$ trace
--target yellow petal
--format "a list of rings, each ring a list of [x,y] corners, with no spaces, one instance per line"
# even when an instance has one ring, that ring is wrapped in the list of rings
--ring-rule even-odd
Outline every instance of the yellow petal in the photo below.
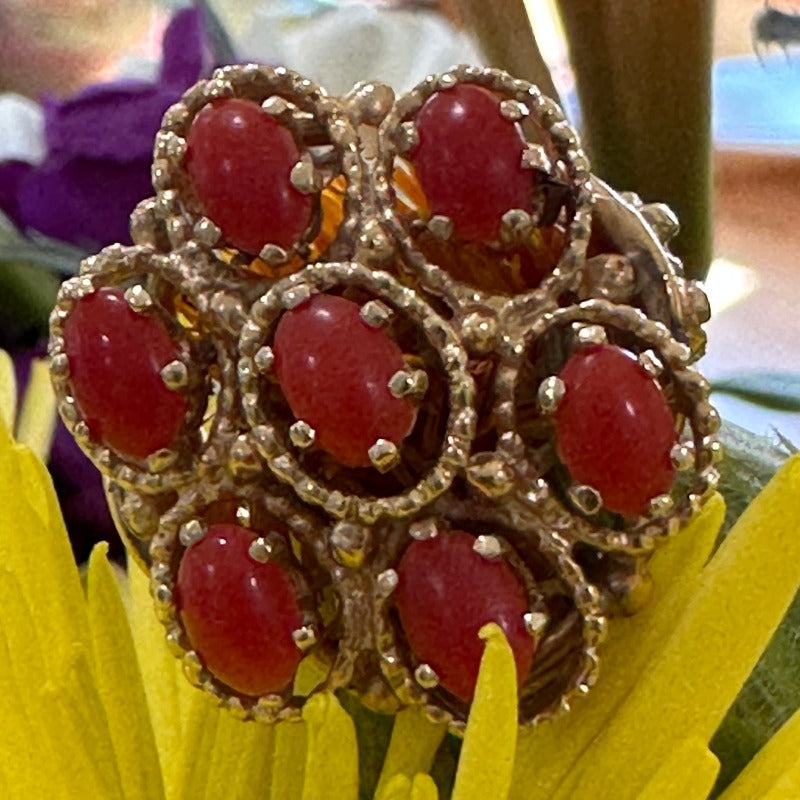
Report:
[[[275,745],[272,769],[271,800],[301,800],[303,787],[306,758],[307,732],[307,726],[305,722],[286,721],[277,725],[275,732]]]
[[[771,792],[776,792],[776,798],[785,796],[794,800],[800,796],[800,711],[797,711],[763,747],[721,796],[719,800],[749,800],[753,798],[772,797]],[[783,793],[792,789],[790,794]]]
[[[716,780],[720,765],[715,755],[710,752],[706,743],[696,738],[688,738],[678,744],[661,763],[636,800],[706,800]],[[620,771],[621,778],[625,773],[624,765]]]
[[[768,642],[800,585],[800,539],[797,535],[797,520],[800,516],[800,455],[790,459],[744,512],[717,553],[698,578],[697,587],[661,652],[655,653],[651,663],[607,727],[586,750],[580,765],[560,787],[556,797],[625,800],[638,792],[679,737],[694,736],[708,742]],[[624,790],[613,785],[621,758],[629,765]]]
[[[774,786],[760,797],[759,800],[797,800],[800,789],[800,782],[796,770],[789,771],[783,776],[779,780]]]
[[[376,791],[375,796],[375,800],[410,800],[412,783],[411,779],[406,775],[401,773],[395,775],[386,781],[383,787],[379,787]]]
[[[396,715],[389,745],[384,761],[376,793],[379,794],[383,787],[398,774],[402,774],[410,778],[417,773],[425,773],[429,772],[436,753],[446,732],[446,725],[431,723],[420,709],[412,707],[402,711]]]
[[[428,774],[417,774],[412,779],[403,774],[397,774],[387,781],[383,789],[378,791],[375,796],[375,800],[438,800],[438,793],[435,783]]]
[[[0,350],[0,424],[8,430],[13,430],[16,417],[17,389],[13,361],[6,351]]]
[[[222,712],[219,717],[209,771],[207,778],[204,799],[210,800],[264,800],[271,782],[272,753],[274,742],[274,726],[254,722],[245,722],[238,719],[232,714]]]
[[[199,799],[205,797],[205,788],[207,783],[221,710],[215,704],[211,696],[198,689],[193,692],[193,700],[186,725],[182,733],[182,746],[177,757],[177,765],[172,775],[165,775],[166,791],[170,800]]]
[[[92,638],[94,669],[97,690],[105,708],[122,786],[126,800],[157,800],[164,797],[160,766],[141,676],[124,606],[119,591],[117,581],[106,558],[107,543],[95,546],[90,558],[88,574],[88,608]]]
[[[45,752],[54,753],[61,748],[64,759],[69,762],[66,780],[75,797],[96,797],[105,800],[122,800],[123,796],[105,711],[96,689],[87,653],[78,645],[74,645],[66,671],[60,676],[56,676],[43,690],[43,698],[50,706],[47,729],[48,739]]]
[[[9,780],[7,776],[2,762],[0,762],[0,796],[11,800],[21,795],[15,793],[13,784]],[[51,798],[55,800],[56,796],[55,794],[51,794]]]
[[[29,447],[36,456],[45,462],[49,453],[56,425],[56,401],[50,379],[48,362],[43,359],[34,359],[31,363],[29,378],[17,421],[17,441]]]
[[[0,607],[2,614],[0,625],[10,652],[10,665],[17,681],[24,687],[23,691],[14,697],[2,698],[3,701],[22,706],[28,714],[35,717],[45,711],[38,693],[50,678],[38,635],[34,618],[19,582],[13,573],[5,569],[0,569]]]
[[[353,720],[341,706],[333,694],[319,693],[311,697],[303,708],[303,719],[307,722],[308,742],[302,800],[327,800],[334,797],[338,800],[357,800],[359,783],[358,762],[358,750]]]
[[[516,669],[512,651],[500,627],[494,623],[489,623],[480,630],[479,637],[486,642],[454,784],[452,800],[505,800],[511,783],[518,727],[517,718],[517,682]]]
[[[129,562],[128,583],[130,594],[130,619],[134,643],[162,768],[166,781],[172,785],[180,747],[181,723],[179,692],[186,685],[190,690],[195,691],[180,672],[178,660],[169,651],[165,642],[165,630],[155,615],[149,589],[149,577],[133,563]]]
[[[43,657],[30,612],[14,576],[6,570],[0,570],[0,608],[4,609],[0,622],[0,764],[5,765],[13,779],[9,798],[47,797],[58,775],[57,767],[66,765],[54,764],[61,752],[56,750],[55,759],[42,752],[42,744],[47,741],[46,727],[51,713],[40,692],[45,680],[45,667]]]
[[[433,780],[429,775],[423,774],[418,774],[414,776],[412,785],[411,800],[438,800],[438,792],[435,784]]]
[[[72,657],[72,645],[77,642],[88,652],[88,626],[85,602],[72,552],[49,475],[43,465],[27,448],[13,443],[7,430],[0,427],[0,562],[13,573],[31,610],[48,670],[52,674],[63,674]]]
[[[584,750],[605,726],[620,704],[628,695],[641,674],[650,667],[654,652],[659,649],[674,627],[681,610],[687,603],[697,575],[708,559],[724,517],[725,507],[721,497],[717,495],[706,504],[701,512],[667,545],[655,553],[649,565],[653,578],[653,595],[648,605],[633,617],[612,620],[608,641],[602,645],[600,653],[600,680],[587,697],[576,703],[573,712],[534,728],[520,730],[511,797],[517,800],[542,800],[551,796]]]
[[[26,799],[34,797],[82,797],[85,790],[80,774],[73,771],[72,758],[60,740],[64,734],[54,722],[51,680],[37,634],[35,621],[15,576],[7,570],[0,570],[0,608],[4,609],[0,625],[2,639],[0,681],[0,759],[12,770],[15,791],[13,795]],[[96,726],[101,729],[105,722],[102,712]],[[69,774],[71,778],[64,780],[63,774]]]
[[[317,658],[316,653],[313,651],[302,660],[298,666],[293,687],[293,693],[299,696],[306,697],[326,679],[329,672],[329,666],[320,659]]]

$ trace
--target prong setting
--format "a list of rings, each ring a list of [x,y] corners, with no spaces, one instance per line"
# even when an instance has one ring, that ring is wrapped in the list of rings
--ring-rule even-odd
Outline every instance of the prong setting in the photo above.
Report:
[[[650,501],[649,508],[649,515],[656,517],[665,517],[672,513],[674,509],[674,501],[671,495],[667,494],[663,494],[655,497]]]
[[[695,454],[694,443],[690,441],[676,443],[673,447],[670,454],[671,461],[678,471],[687,471],[693,469],[695,464]]]
[[[418,665],[414,672],[414,678],[421,688],[428,690],[434,689],[438,686],[440,681],[439,677],[433,668],[428,664],[424,663]]]
[[[138,313],[144,312],[153,306],[153,301],[151,295],[143,286],[137,284],[125,290],[124,297],[130,308]]]
[[[370,461],[377,470],[382,473],[388,472],[398,465],[400,459],[400,455],[397,446],[392,442],[386,439],[380,438],[369,448],[368,453]]]
[[[453,222],[449,217],[442,215],[434,215],[428,220],[427,227],[433,236],[442,241],[446,241],[451,238],[453,231]]]
[[[391,393],[395,398],[412,397],[418,399],[423,398],[428,389],[429,381],[427,373],[423,370],[410,370],[404,369],[395,373],[390,380],[388,386]]]
[[[392,310],[384,303],[379,300],[370,300],[361,307],[360,312],[361,319],[372,328],[379,329],[388,325],[392,318],[393,314]]]
[[[529,109],[524,103],[514,100],[502,100],[499,106],[500,114],[506,119],[512,121],[518,121],[529,115]]]
[[[484,559],[491,561],[498,560],[503,554],[504,549],[502,544],[498,538],[493,535],[482,535],[477,536],[473,545],[473,550]]]
[[[184,547],[188,547],[200,541],[205,535],[208,529],[199,520],[195,519],[188,521],[181,526],[179,533],[179,540]]]
[[[263,101],[261,105],[262,109],[268,114],[281,121],[285,121],[292,116],[294,106],[282,97],[276,95],[272,95]]]
[[[655,352],[651,349],[639,353],[638,361],[648,374],[655,378],[658,378],[664,370],[664,364]]]
[[[350,568],[356,568],[362,565],[369,540],[369,529],[364,526],[347,521],[339,521],[333,528],[330,541],[334,551],[334,556],[339,563]]]
[[[584,514],[593,515],[600,511],[603,505],[602,497],[596,489],[587,485],[578,484],[570,487],[568,491],[569,498],[573,505]]]
[[[323,183],[321,176],[316,169],[313,162],[308,154],[304,154],[304,156],[292,169],[290,175],[290,180],[293,186],[299,191],[304,194],[312,194],[321,190]]]
[[[500,233],[502,241],[508,245],[521,244],[525,244],[530,238],[534,230],[534,222],[529,212],[523,209],[511,209],[504,214],[501,220],[501,226]]]
[[[540,410],[545,414],[553,414],[558,408],[566,393],[566,386],[563,380],[557,376],[548,376],[540,385],[537,394],[537,399]]]
[[[221,238],[222,234],[221,229],[207,217],[202,217],[194,224],[193,231],[193,237],[200,243],[210,247],[217,245]]]
[[[179,360],[173,360],[164,366],[161,371],[161,377],[165,385],[170,389],[174,391],[179,391],[186,388],[188,381],[188,370],[185,364]]]
[[[306,449],[310,447],[314,444],[316,434],[314,429],[306,422],[302,420],[296,420],[289,428],[289,437],[293,445],[300,449]]]
[[[250,558],[259,563],[267,563],[273,555],[274,547],[266,537],[257,537],[250,545],[248,551]]]
[[[427,518],[425,519],[416,521],[409,526],[409,534],[414,540],[423,541],[431,539],[438,535],[438,527],[435,518]]]
[[[280,266],[286,264],[289,259],[289,255],[287,251],[278,245],[271,243],[267,243],[261,250],[259,254],[259,258],[268,265],[273,266]]]
[[[255,364],[260,373],[267,374],[271,372],[273,368],[275,359],[273,351],[271,347],[265,345],[258,349],[254,358]]]
[[[298,649],[305,653],[312,649],[317,644],[317,637],[313,627],[307,625],[292,631],[292,637],[294,642]]]
[[[246,503],[241,503],[236,510],[236,520],[237,524],[248,529],[251,525],[251,514],[249,505]]]
[[[538,641],[543,635],[547,629],[550,623],[550,617],[546,612],[534,610],[524,614],[523,619],[524,624],[527,631],[531,637]]]
[[[574,333],[576,344],[580,347],[589,347],[597,345],[605,344],[609,341],[605,330],[601,325],[585,324],[578,324],[574,326]]]
[[[396,570],[390,568],[380,573],[376,580],[376,585],[379,595],[385,598],[391,595],[396,589],[399,584],[399,577]]]
[[[525,169],[532,169],[549,175],[552,171],[553,167],[544,147],[536,144],[529,144],[523,152],[521,160],[521,166]]]
[[[419,143],[419,134],[415,124],[410,121],[401,124],[397,130],[396,137],[396,145],[400,154],[406,154],[415,148]]]

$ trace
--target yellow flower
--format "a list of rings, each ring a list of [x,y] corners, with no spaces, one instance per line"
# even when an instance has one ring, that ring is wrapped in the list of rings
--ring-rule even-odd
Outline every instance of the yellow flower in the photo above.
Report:
[[[146,578],[134,569],[127,580],[116,575],[100,544],[91,556],[84,593],[47,471],[30,448],[11,439],[14,393],[9,360],[0,360],[0,797],[13,799],[210,800],[355,800],[359,797],[358,750],[354,723],[333,695],[315,695],[305,706],[302,722],[269,726],[239,721],[189,685],[163,643],[162,630],[151,611]],[[657,591],[651,606],[633,618],[614,621],[604,654],[604,673],[597,687],[568,715],[530,731],[517,729],[514,660],[498,626],[487,625],[480,634],[487,641],[477,689],[455,779],[453,800],[532,800],[536,798],[680,800],[707,798],[719,767],[708,741],[768,641],[800,584],[800,457],[791,458],[740,519],[717,553],[708,560],[725,508],[716,496],[673,543],[653,556],[652,565]],[[397,715],[376,794],[378,800],[435,800],[438,790],[428,773],[445,732],[411,708]],[[722,796],[726,800],[800,798],[800,712],[788,721]],[[47,440],[48,395],[36,376],[16,430],[41,450]]]

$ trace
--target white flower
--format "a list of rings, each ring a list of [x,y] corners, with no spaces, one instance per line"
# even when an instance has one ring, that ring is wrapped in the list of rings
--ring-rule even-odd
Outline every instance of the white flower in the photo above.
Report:
[[[0,162],[8,160],[18,160],[37,165],[42,163],[46,155],[46,146],[44,132],[44,113],[42,107],[33,100],[14,93],[2,93],[0,97]]]
[[[384,9],[362,3],[340,7],[315,14],[299,22],[296,16],[276,15],[270,3],[264,1],[255,10],[251,27],[236,38],[235,47],[242,58],[270,64],[281,64],[297,71],[325,87],[330,93],[346,93],[357,81],[372,80],[388,83],[398,92],[407,91],[427,74],[444,71],[456,63],[482,64],[483,60],[475,44],[464,34],[455,29],[437,13],[416,10]]]

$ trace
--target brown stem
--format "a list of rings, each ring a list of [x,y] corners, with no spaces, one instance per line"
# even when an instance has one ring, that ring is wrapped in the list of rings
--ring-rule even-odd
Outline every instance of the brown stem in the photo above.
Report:
[[[557,100],[558,96],[545,63],[537,46],[523,0],[504,0],[500,2],[490,3],[485,0],[455,0],[466,29],[474,35],[490,65],[506,70],[512,75],[538,85],[544,93]]]

